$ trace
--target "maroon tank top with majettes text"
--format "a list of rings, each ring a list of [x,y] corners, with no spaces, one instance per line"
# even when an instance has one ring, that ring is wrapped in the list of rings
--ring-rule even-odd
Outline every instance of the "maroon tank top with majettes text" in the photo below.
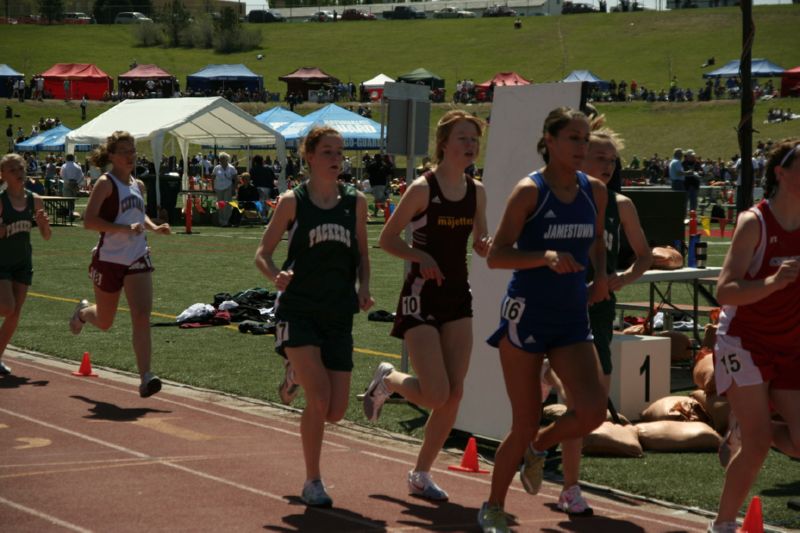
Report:
[[[413,248],[425,251],[434,258],[445,278],[445,283],[466,283],[468,279],[466,256],[467,241],[472,231],[476,209],[476,187],[472,178],[466,176],[467,191],[463,198],[457,201],[449,201],[443,194],[434,173],[430,171],[423,174],[429,186],[429,197],[427,210],[412,219],[411,225],[413,232]],[[412,263],[409,278],[420,277],[419,263]]]

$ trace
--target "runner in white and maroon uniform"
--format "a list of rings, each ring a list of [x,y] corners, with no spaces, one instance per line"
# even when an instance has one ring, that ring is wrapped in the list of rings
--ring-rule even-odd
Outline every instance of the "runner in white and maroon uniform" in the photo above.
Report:
[[[800,208],[800,138],[779,143],[769,154],[766,173],[765,200],[739,216],[735,232],[717,284],[717,296],[722,308],[714,354],[716,389],[727,396],[732,410],[731,425],[720,455],[727,467],[717,518],[709,526],[709,532],[736,532],[736,518],[772,445],[793,458],[800,456],[800,363]],[[772,410],[782,417],[784,423],[773,423]]]
[[[455,421],[471,354],[472,326],[471,294],[467,274],[467,243],[471,234],[475,252],[485,258],[492,241],[486,234],[485,191],[482,185],[464,172],[477,159],[483,127],[482,121],[462,111],[451,111],[443,116],[436,129],[436,168],[414,181],[404,194],[395,212],[385,226],[380,238],[381,248],[393,255],[411,261],[411,268],[401,293],[392,335],[404,339],[417,376],[396,371],[388,361],[378,365],[364,398],[364,410],[369,421],[377,420],[384,402],[395,391],[411,402],[432,409],[425,431],[425,437],[414,469],[408,473],[408,489],[410,494],[436,501],[448,500],[448,494],[431,479],[430,470]],[[399,234],[410,224],[414,231],[414,242],[409,246]]]
[[[141,184],[132,175],[136,159],[135,139],[128,133],[119,131],[108,137],[107,142],[91,156],[91,162],[99,168],[105,168],[110,162],[111,170],[99,178],[91,193],[84,218],[84,228],[100,232],[99,242],[93,251],[89,274],[93,283],[96,303],[91,306],[87,300],[81,300],[76,307],[69,324],[73,334],[78,334],[87,321],[104,331],[113,324],[122,290],[124,289],[131,315],[133,332],[133,345],[141,380],[139,391],[141,397],[147,397],[161,390],[161,381],[150,372],[151,349],[150,320],[152,305],[152,267],[144,231],[148,230],[163,234],[170,234],[169,224],[155,225],[146,214]]]

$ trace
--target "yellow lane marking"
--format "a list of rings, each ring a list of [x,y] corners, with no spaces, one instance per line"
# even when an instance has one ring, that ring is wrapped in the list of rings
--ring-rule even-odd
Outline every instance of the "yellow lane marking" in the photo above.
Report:
[[[8,425],[4,424],[0,424],[0,429],[5,429],[9,427]]]
[[[143,418],[132,423],[146,428],[178,438],[190,441],[207,441],[217,439],[222,437],[207,434],[184,428],[179,427],[170,422],[168,418]]]
[[[394,359],[401,359],[400,354],[395,354],[354,347],[353,351],[359,353],[373,356],[386,357]],[[55,296],[34,292],[28,292],[28,296],[70,303],[78,303],[80,300],[73,298],[67,298]],[[156,312],[155,311],[150,314],[156,317],[170,319],[174,320],[177,316]],[[228,325],[223,328],[239,332],[238,331],[238,326]],[[127,308],[119,306],[119,310],[128,312],[131,311]]]
[[[38,448],[49,446],[52,442],[51,440],[46,438],[24,437],[19,437],[14,440],[22,442],[26,444],[13,447],[16,449],[21,450],[25,449]]]

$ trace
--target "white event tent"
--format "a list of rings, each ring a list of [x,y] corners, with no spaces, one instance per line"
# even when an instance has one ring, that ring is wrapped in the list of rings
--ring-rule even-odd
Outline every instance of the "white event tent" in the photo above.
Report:
[[[241,145],[245,147],[261,145],[275,145],[279,160],[285,161],[285,145],[283,136],[276,131],[225,99],[220,97],[178,98],[127,100],[113,107],[81,127],[69,132],[66,137],[66,151],[71,154],[78,144],[100,145],[115,131],[122,130],[130,132],[137,141],[150,141],[154,162],[161,162],[166,137],[169,133],[178,144],[184,161],[183,189],[187,189],[188,177],[189,145]],[[159,181],[159,164],[156,164],[156,192],[157,204],[161,205]]]

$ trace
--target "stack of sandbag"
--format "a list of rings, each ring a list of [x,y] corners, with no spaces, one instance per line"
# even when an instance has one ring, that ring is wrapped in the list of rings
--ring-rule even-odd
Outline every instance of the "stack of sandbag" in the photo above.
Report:
[[[661,451],[716,451],[722,439],[712,426],[712,419],[703,406],[698,400],[690,396],[668,396],[655,401],[644,410],[641,415],[642,422],[637,424],[640,442],[644,450]]]
[[[677,331],[661,331],[653,334],[656,336],[669,338],[671,342],[671,362],[676,363],[688,361],[692,359],[692,345],[690,337],[684,333]]]
[[[632,425],[623,415],[619,415],[620,424],[614,424],[611,413],[607,410],[606,421],[583,439],[583,453],[587,455],[593,455],[613,457],[643,457],[643,452],[638,437],[636,426]],[[563,415],[567,410],[567,406],[560,404],[554,404],[543,407],[543,420],[553,422]]]

